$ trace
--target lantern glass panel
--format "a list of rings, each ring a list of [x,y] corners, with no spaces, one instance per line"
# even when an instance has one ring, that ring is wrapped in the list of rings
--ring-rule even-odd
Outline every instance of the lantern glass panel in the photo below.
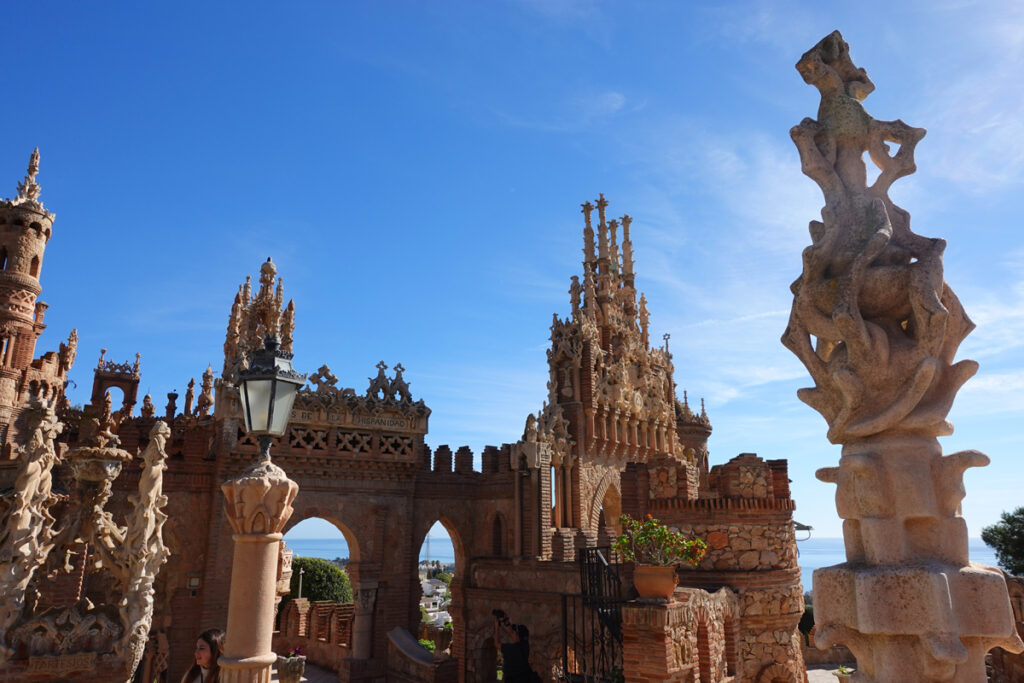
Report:
[[[291,382],[283,381],[277,381],[277,386],[275,392],[271,423],[268,430],[275,435],[283,435],[286,429],[299,385]]]
[[[267,432],[268,420],[273,383],[273,379],[246,379],[242,384],[241,394],[243,414],[246,425],[247,431],[258,434]]]

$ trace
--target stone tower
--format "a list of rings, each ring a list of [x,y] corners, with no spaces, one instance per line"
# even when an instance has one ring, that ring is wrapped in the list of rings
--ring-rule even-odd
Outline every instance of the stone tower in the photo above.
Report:
[[[562,320],[556,315],[551,328],[551,347],[548,353],[550,375],[548,402],[536,420],[537,439],[551,444],[552,523],[567,552],[575,544],[607,540],[621,512],[619,475],[629,462],[645,462],[654,457],[668,457],[688,464],[689,490],[696,491],[698,452],[705,452],[710,426],[706,415],[695,417],[695,425],[683,425],[681,434],[678,418],[690,411],[675,399],[674,368],[668,346],[650,346],[649,319],[645,296],[636,292],[630,215],[608,220],[606,213],[607,202],[602,194],[596,203],[583,203],[584,225],[583,278],[573,277],[570,289],[571,317]],[[525,441],[529,442],[531,425],[528,421]],[[572,540],[574,534],[582,534],[584,539]]]
[[[0,201],[0,449],[0,458],[10,458],[10,445],[17,431],[16,419],[32,395],[56,405],[63,399],[66,376],[74,361],[77,345],[77,332],[73,330],[67,344],[61,344],[59,353],[50,352],[34,360],[36,341],[45,328],[43,321],[47,304],[37,299],[41,291],[40,276],[44,252],[52,232],[54,214],[46,210],[39,199],[40,187],[36,179],[39,168],[39,153],[37,148],[31,156],[26,177],[17,187],[18,193],[14,199]]]

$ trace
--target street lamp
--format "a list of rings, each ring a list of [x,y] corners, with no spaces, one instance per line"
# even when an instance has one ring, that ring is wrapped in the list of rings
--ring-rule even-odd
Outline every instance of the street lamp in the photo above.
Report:
[[[243,416],[247,433],[257,437],[260,448],[259,461],[270,461],[270,449],[273,438],[284,434],[298,389],[305,383],[306,376],[295,371],[291,361],[293,354],[281,350],[279,338],[267,336],[263,348],[252,353],[248,369],[240,372],[239,385]]]

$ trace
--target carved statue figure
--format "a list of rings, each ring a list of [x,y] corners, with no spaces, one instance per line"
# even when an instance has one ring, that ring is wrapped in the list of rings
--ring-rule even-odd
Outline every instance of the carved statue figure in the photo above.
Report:
[[[195,394],[195,378],[190,378],[185,395],[184,411],[184,415],[189,416],[193,415],[193,406]]]
[[[210,414],[210,410],[213,404],[213,393],[214,377],[211,364],[207,368],[202,377],[201,392],[197,402],[196,414],[200,417],[205,417]]]
[[[937,438],[953,431],[946,417],[959,387],[978,370],[975,361],[953,362],[956,351],[973,326],[943,275],[943,240],[912,233],[909,213],[892,203],[887,190],[895,180],[916,170],[912,154],[926,132],[899,121],[875,121],[860,103],[875,88],[864,70],[855,66],[840,33],[833,32],[803,56],[795,68],[822,93],[817,121],[806,118],[790,132],[801,156],[802,171],[820,185],[826,201],[821,220],[810,222],[811,245],[803,253],[803,274],[792,286],[794,297],[790,319],[781,341],[805,364],[816,386],[798,391],[799,398],[822,414],[828,424],[828,440],[844,445],[839,466],[818,470],[818,479],[837,484],[837,509],[843,521],[848,563],[814,572],[815,643],[822,648],[845,643],[858,659],[858,682],[937,681],[983,681],[985,652],[996,645],[1019,652],[1023,644],[1016,636],[1003,577],[997,570],[968,562],[966,524],[959,514],[964,469],[989,463],[986,456],[974,450],[943,456]],[[874,183],[867,186],[864,151],[882,171]],[[887,142],[901,145],[892,156]]]
[[[25,606],[26,594],[37,569],[42,566],[53,546],[54,520],[49,511],[56,499],[51,490],[51,471],[58,458],[53,442],[63,429],[51,407],[38,404],[28,410],[27,418],[31,433],[29,441],[19,454],[19,464],[11,499],[0,525],[0,624],[0,634],[6,634],[21,615]],[[11,651],[0,635],[0,665],[11,655]]]
[[[60,360],[61,367],[67,370],[73,367],[76,358],[78,341],[77,327],[71,331],[66,345],[63,341],[59,346],[58,356]]]
[[[155,407],[152,401],[151,395],[147,393],[144,397],[142,406],[140,411],[143,418],[152,418],[155,413]]]
[[[133,672],[142,659],[149,636],[154,606],[154,583],[161,567],[167,560],[169,552],[162,539],[162,528],[168,516],[161,510],[167,503],[167,497],[162,494],[162,476],[167,466],[165,447],[171,429],[162,421],[157,421],[151,429],[147,446],[141,455],[143,471],[140,477],[137,494],[128,498],[134,510],[128,520],[126,539],[119,562],[125,569],[124,597],[120,609],[121,621],[124,627],[124,635],[115,648],[115,652],[125,659],[127,671]]]

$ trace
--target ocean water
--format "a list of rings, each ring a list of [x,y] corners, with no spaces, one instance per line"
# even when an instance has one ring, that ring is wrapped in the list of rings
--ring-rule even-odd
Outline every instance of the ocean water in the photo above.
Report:
[[[799,541],[797,545],[804,589],[810,592],[813,569],[839,564],[845,561],[845,550],[842,538],[818,538],[813,537],[805,541]],[[287,546],[293,550],[296,556],[317,557],[330,560],[348,557],[348,547],[343,539],[286,539]],[[431,538],[429,545],[424,542],[420,552],[420,561],[435,560],[445,563],[454,563],[455,557],[452,541],[448,538]],[[969,553],[972,561],[992,566],[996,565],[995,551],[978,539],[972,537],[969,541]]]

